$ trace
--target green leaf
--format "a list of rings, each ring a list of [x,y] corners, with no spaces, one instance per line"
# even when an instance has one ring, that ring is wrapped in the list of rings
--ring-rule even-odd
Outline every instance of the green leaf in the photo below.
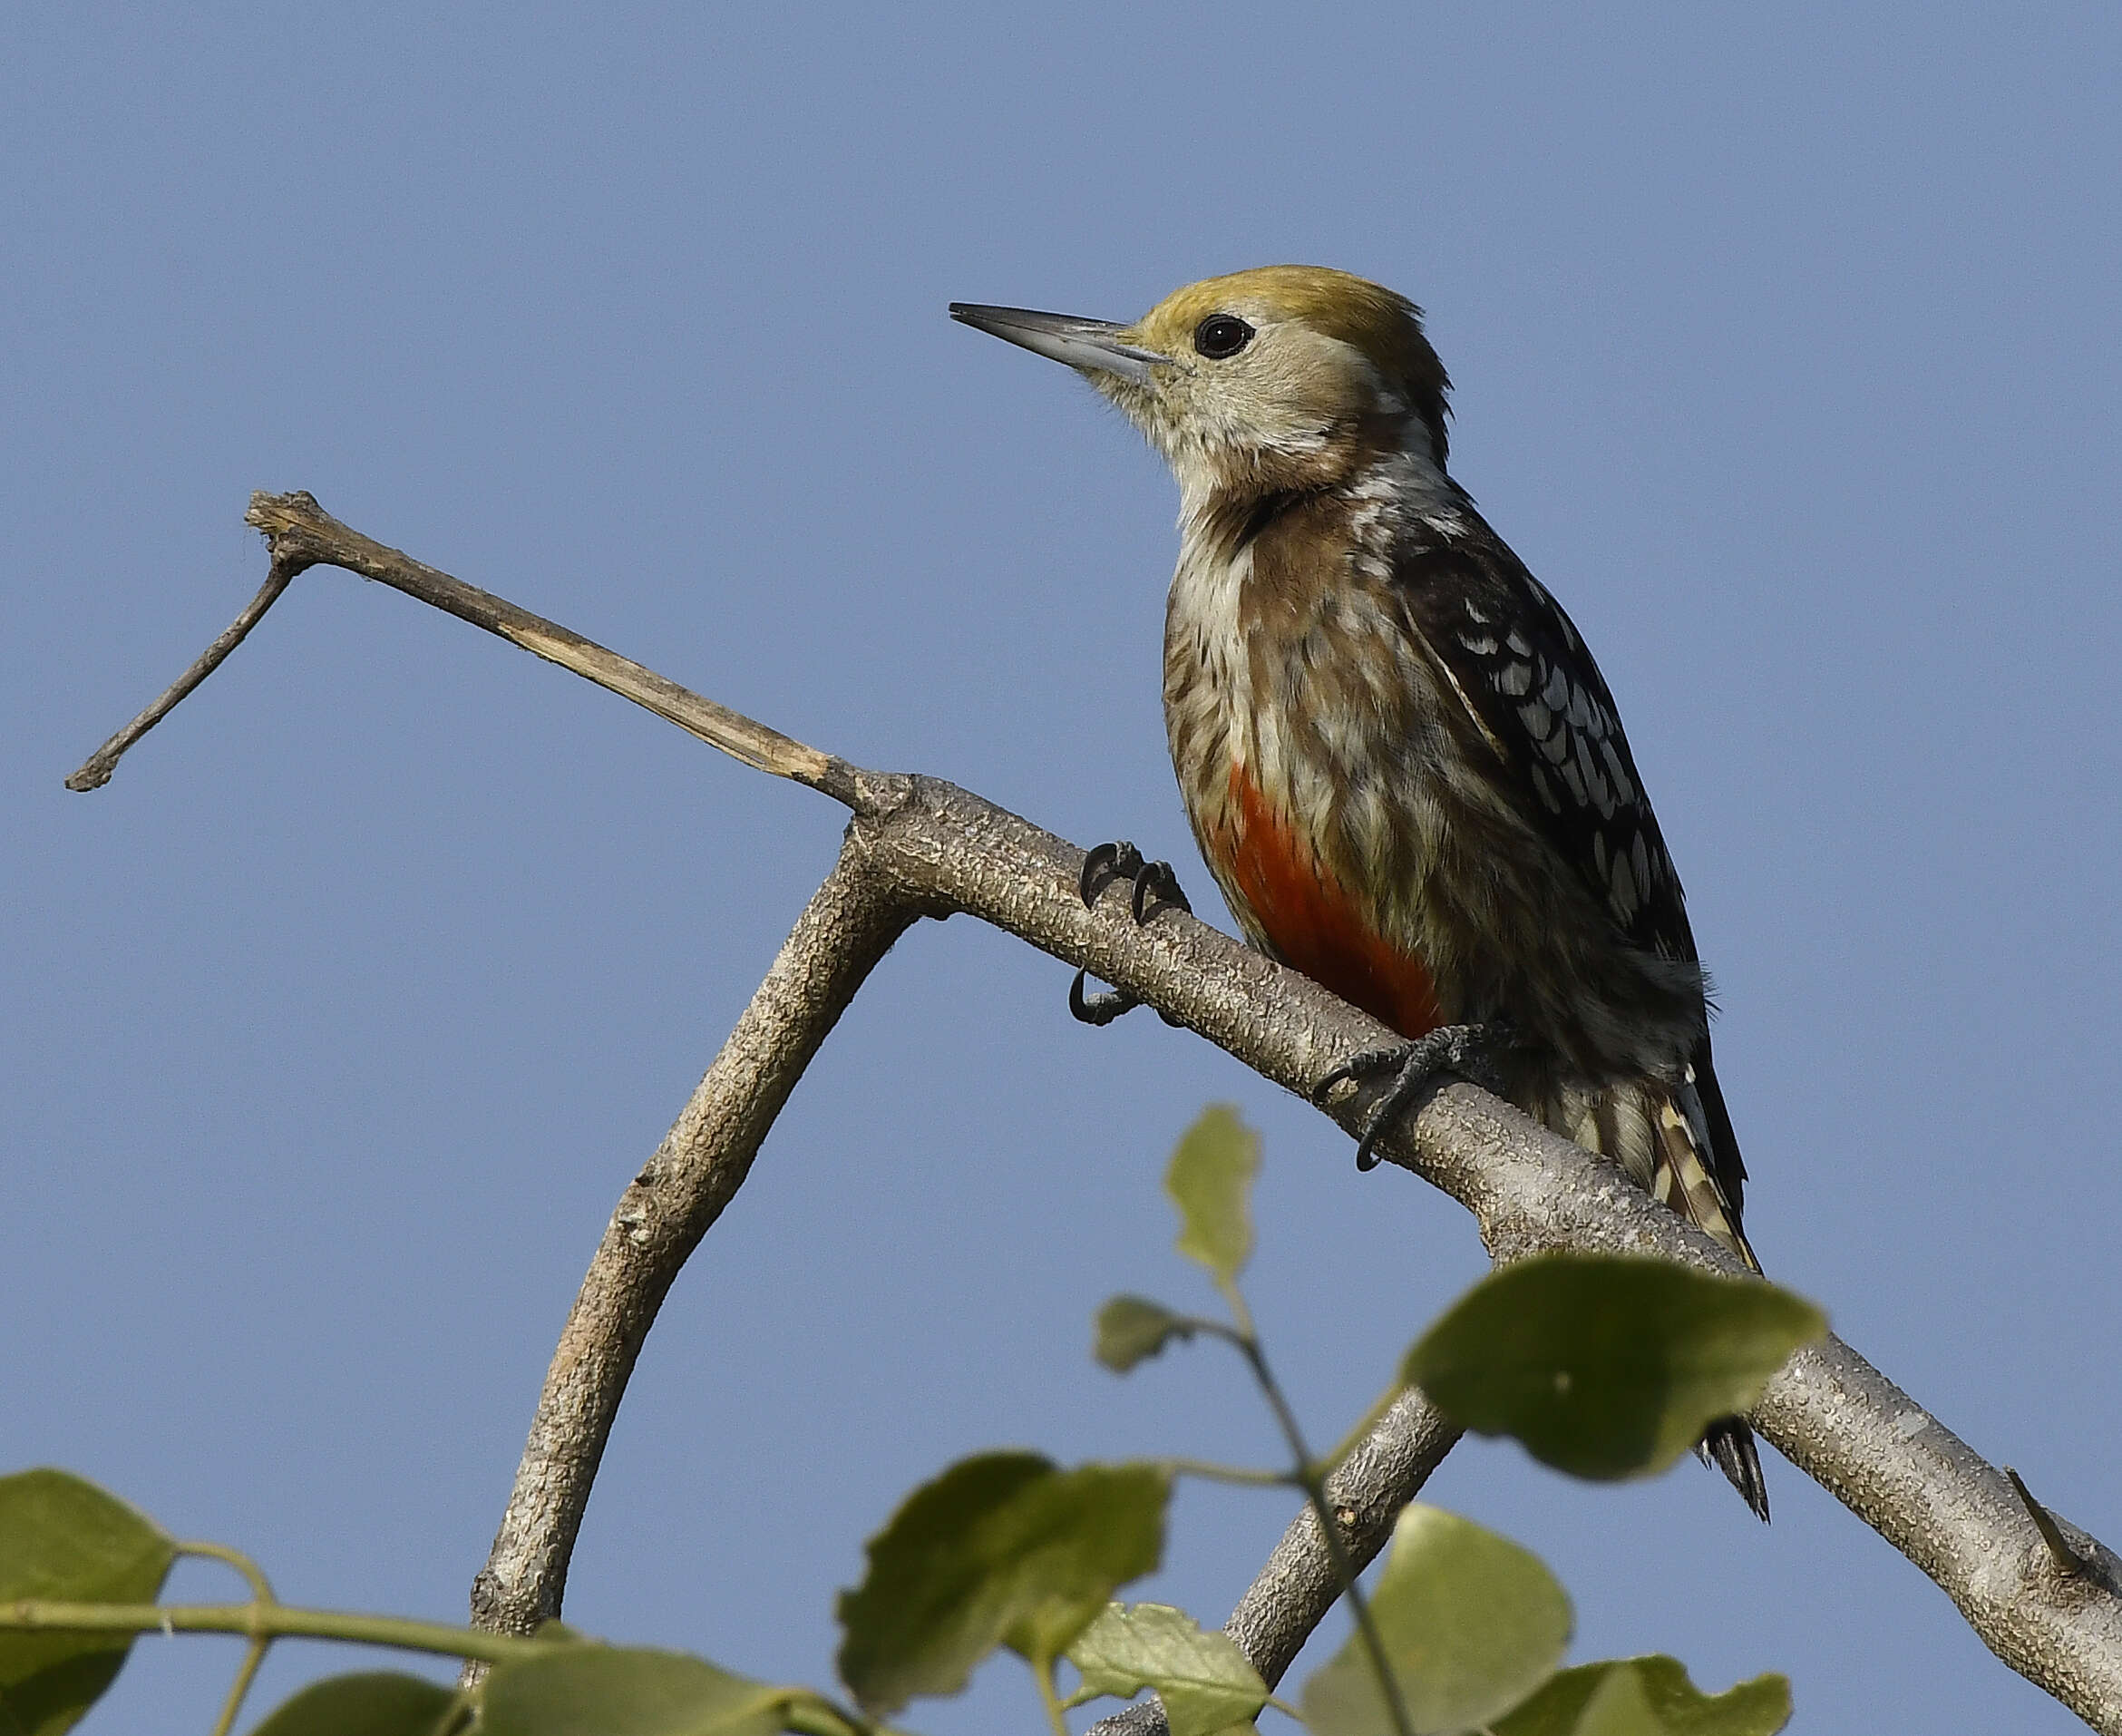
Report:
[[[1594,1688],[1572,1728],[1572,1736],[1661,1736],[1660,1728],[1648,1703],[1639,1678],[1630,1671],[1610,1672]]]
[[[1765,1282],[1724,1278],[1654,1260],[1553,1253],[1521,1262],[1493,1273],[1463,1297],[1408,1352],[1401,1372],[1458,1422],[1483,1434],[1514,1436],[1542,1462],[1578,1477],[1609,1480],[1660,1472],[1695,1445],[1710,1421],[1747,1410],[1793,1351],[1826,1332],[1826,1319],[1812,1303]]]
[[[155,1599],[176,1554],[175,1543],[143,1515],[92,1484],[58,1469],[37,1469],[0,1478],[0,1603],[22,1599],[139,1604]],[[124,1634],[47,1632],[0,1632],[0,1728],[10,1736],[54,1736],[74,1726],[115,1679],[132,1641]]]
[[[1171,1736],[1212,1736],[1250,1721],[1266,1702],[1267,1686],[1233,1642],[1223,1633],[1204,1631],[1180,1609],[1146,1603],[1134,1605],[1110,1604],[1076,1640],[1066,1654],[1080,1672],[1083,1682],[1071,1705],[1105,1694],[1127,1701],[1146,1688],[1155,1689],[1164,1704]]]
[[[1149,1464],[1090,1465],[1066,1472],[1035,1453],[997,1453],[964,1459],[910,1496],[868,1547],[868,1568],[861,1585],[841,1595],[836,1608],[845,1634],[837,1662],[842,1679],[873,1716],[890,1715],[916,1695],[949,1695],[961,1691],[976,1664],[1004,1643],[1040,1667],[1053,1661],[1101,1611],[1118,1587],[1154,1569],[1161,1557],[1169,1475]]]
[[[430,1681],[402,1673],[369,1673],[338,1676],[314,1682],[285,1702],[252,1731],[250,1736],[436,1736],[459,1705],[455,1693]]]
[[[1250,1257],[1254,1243],[1248,1196],[1261,1163],[1260,1139],[1228,1106],[1211,1106],[1182,1138],[1166,1170],[1165,1189],[1181,1214],[1182,1231],[1176,1243],[1178,1251],[1205,1266],[1222,1286],[1232,1282]]]
[[[1117,1373],[1126,1373],[1143,1361],[1159,1354],[1173,1337],[1191,1337],[1196,1328],[1195,1322],[1153,1301],[1129,1293],[1112,1297],[1100,1308],[1095,1325],[1095,1356],[1102,1365]]]
[[[580,1643],[550,1654],[495,1666],[482,1689],[479,1736],[772,1736],[784,1728],[785,1711],[793,1702],[815,1698],[803,1691],[765,1684],[725,1672],[701,1659],[671,1652]]]
[[[1371,1611],[1404,1703],[1420,1736],[1482,1725],[1521,1701],[1555,1669],[1568,1643],[1572,1618],[1567,1596],[1542,1563],[1523,1548],[1462,1517],[1424,1504],[1406,1507],[1396,1526],[1390,1554],[1370,1595]],[[1359,1633],[1304,1684],[1301,1711],[1314,1736],[1388,1736],[1394,1726]]]
[[[1697,1690],[1679,1661],[1660,1655],[1587,1664],[1561,1673],[1493,1727],[1494,1736],[1602,1736],[1601,1727],[1585,1721],[1593,1714],[1612,1717],[1612,1702],[1599,1706],[1597,1698],[1611,1680],[1627,1676],[1635,1682],[1649,1721],[1636,1726],[1660,1736],[1772,1736],[1788,1722],[1792,1709],[1788,1681],[1781,1675],[1765,1675],[1738,1685],[1721,1695],[1708,1696]]]

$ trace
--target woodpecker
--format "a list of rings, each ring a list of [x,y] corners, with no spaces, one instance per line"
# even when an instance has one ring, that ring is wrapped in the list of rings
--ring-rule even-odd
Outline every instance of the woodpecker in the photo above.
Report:
[[[1249,942],[1385,1022],[1408,1047],[1355,1058],[1327,1082],[1394,1076],[1364,1129],[1358,1159],[1440,1068],[1480,1077],[1546,1126],[1604,1157],[1759,1272],[1739,1216],[1746,1170],[1711,1063],[1708,989],[1676,875],[1604,678],[1568,615],[1488,524],[1446,468],[1449,380],[1412,301],[1338,269],[1276,265],[1180,288],[1133,325],[990,306],[953,303],[953,318],[1074,368],[1139,427],[1173,469],[1181,490],[1181,548],[1166,610],[1163,690],[1169,745],[1192,831]],[[1752,1433],[1735,1417],[1712,1425],[1702,1445],[1759,1517],[1769,1512]],[[1085,898],[1116,873],[1134,873],[1137,918],[1149,893],[1180,899],[1169,872],[1118,844],[1093,853]],[[1079,983],[1071,1002],[1096,1023],[1131,1003],[1084,1006]]]

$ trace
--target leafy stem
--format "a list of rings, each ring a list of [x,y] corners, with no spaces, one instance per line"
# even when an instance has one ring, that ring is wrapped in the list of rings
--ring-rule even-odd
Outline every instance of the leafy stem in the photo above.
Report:
[[[208,1541],[188,1540],[175,1544],[175,1554],[180,1556],[191,1556],[219,1561],[241,1575],[250,1587],[255,1600],[261,1604],[277,1604],[277,1600],[267,1575],[250,1557],[233,1547]]]
[[[573,1640],[540,1640],[404,1618],[301,1608],[262,1600],[240,1604],[178,1605],[112,1604],[22,1598],[0,1604],[0,1631],[224,1633],[264,1642],[285,1637],[325,1638],[467,1658],[495,1663],[540,1656],[580,1643]]]
[[[247,1648],[219,1715],[211,1732],[211,1736],[230,1736],[243,1704],[269,1649],[272,1640],[263,1635],[253,1637]]]
[[[1356,1568],[1328,1497],[1325,1470],[1310,1455],[1295,1413],[1274,1374],[1233,1282],[1222,1285],[1232,1302],[1238,1327],[1218,1331],[1236,1346],[1247,1361],[1295,1458],[1295,1478],[1312,1507],[1337,1577],[1349,1603],[1360,1638],[1397,1736],[1415,1736],[1414,1727],[1368,1601],[1359,1585]]]
[[[176,1554],[219,1561],[241,1575],[253,1593],[253,1609],[277,1607],[277,1600],[264,1571],[249,1556],[229,1546],[204,1541],[188,1541],[178,1544]],[[273,1642],[270,1635],[255,1628],[210,1736],[231,1736],[238,1717]]]
[[[1304,1487],[1301,1479],[1292,1472],[1222,1465],[1216,1462],[1183,1458],[1167,1458],[1155,1462],[1175,1476],[1189,1476],[1206,1480],[1243,1487]]]
[[[1057,1660],[1048,1657],[1036,1662],[1033,1672],[1047,1719],[1055,1736],[1071,1736],[1056,1678]]]

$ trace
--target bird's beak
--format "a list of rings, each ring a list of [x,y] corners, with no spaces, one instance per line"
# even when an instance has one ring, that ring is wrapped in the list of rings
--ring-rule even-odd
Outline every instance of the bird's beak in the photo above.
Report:
[[[1128,328],[1117,323],[1005,307],[951,303],[949,311],[952,318],[1076,369],[1111,374],[1140,385],[1150,384],[1153,366],[1170,363],[1172,358],[1124,341]]]

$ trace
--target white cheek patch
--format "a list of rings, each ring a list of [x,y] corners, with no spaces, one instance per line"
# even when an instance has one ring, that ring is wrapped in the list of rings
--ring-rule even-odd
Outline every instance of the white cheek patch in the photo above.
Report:
[[[1251,346],[1222,368],[1204,368],[1192,383],[1194,413],[1228,446],[1300,458],[1315,455],[1326,448],[1336,431],[1356,414],[1405,414],[1407,407],[1364,354],[1354,346],[1261,311],[1239,308],[1259,333]]]

